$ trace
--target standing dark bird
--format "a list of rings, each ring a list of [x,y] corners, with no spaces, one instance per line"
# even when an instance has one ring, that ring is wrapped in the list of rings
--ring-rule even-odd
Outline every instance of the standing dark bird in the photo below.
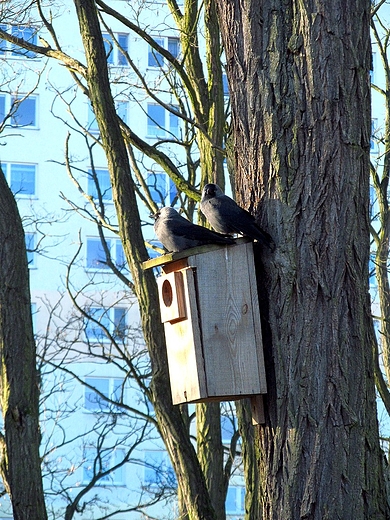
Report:
[[[219,233],[228,234],[237,233],[257,240],[268,247],[273,250],[275,246],[271,236],[259,227],[254,218],[249,212],[242,208],[232,199],[223,193],[220,187],[216,184],[211,183],[204,186],[200,205],[200,209],[214,229]]]
[[[173,252],[178,252],[190,248],[206,244],[234,244],[234,240],[201,226],[192,223],[183,217],[172,207],[163,207],[152,217],[155,219],[154,230],[159,240],[168,251]]]

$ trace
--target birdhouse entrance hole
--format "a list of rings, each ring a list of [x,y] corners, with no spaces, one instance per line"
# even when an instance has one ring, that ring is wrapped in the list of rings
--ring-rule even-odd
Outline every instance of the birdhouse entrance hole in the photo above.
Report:
[[[173,294],[171,285],[169,281],[165,279],[162,285],[162,291],[161,291],[163,302],[166,307],[170,307],[172,305],[173,299]]]

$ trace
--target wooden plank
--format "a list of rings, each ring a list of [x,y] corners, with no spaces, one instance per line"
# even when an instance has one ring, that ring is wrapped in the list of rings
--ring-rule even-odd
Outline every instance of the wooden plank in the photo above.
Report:
[[[195,401],[207,397],[207,391],[203,356],[201,342],[201,335],[197,310],[194,271],[190,268],[186,268],[181,271],[183,275],[184,294],[187,318],[173,323],[169,322],[164,323],[172,397],[173,404],[177,404]]]
[[[255,343],[257,347],[256,351],[257,355],[257,364],[259,372],[260,386],[260,394],[266,394],[267,390],[266,375],[264,359],[264,354],[262,336],[260,313],[258,296],[256,275],[253,251],[253,243],[247,244],[247,249],[248,257],[247,255],[248,264],[247,262],[248,270],[249,285],[251,292],[251,299],[253,307],[252,317],[253,319],[253,328],[255,335]]]
[[[188,265],[188,259],[186,256],[185,258],[177,260],[161,266],[162,272],[167,274],[176,271],[186,268]]]
[[[228,246],[216,244],[206,244],[208,245],[197,246],[197,247],[184,250],[184,251],[172,253],[168,253],[155,258],[150,259],[142,263],[142,269],[145,270],[152,268],[157,267],[191,256],[199,254],[206,253],[220,249],[224,249],[232,246]],[[248,242],[250,239],[244,237],[242,238],[236,239],[236,243]]]
[[[194,404],[198,403],[217,402],[234,401],[249,398],[247,399],[251,399],[253,396],[254,398],[253,394],[250,394],[246,395],[242,395],[238,396],[234,395],[214,396],[211,396],[200,398],[196,400],[188,401]],[[264,397],[261,395],[257,396],[254,397]],[[253,421],[252,419],[252,423],[255,424]]]
[[[149,260],[142,262],[142,269],[145,270],[163,265],[171,262],[177,259],[176,255],[180,255],[180,253],[167,253],[167,254],[159,256],[159,257],[149,259]]]
[[[181,271],[175,271],[158,278],[158,283],[161,317],[162,323],[169,322],[173,323],[173,322],[185,319],[187,315],[186,310],[183,275]]]
[[[234,395],[238,398],[245,395],[262,393],[266,391],[265,376],[259,362],[262,358],[262,347],[260,323],[259,317],[255,317],[253,313],[258,313],[258,307],[256,287],[250,274],[252,267],[248,268],[248,256],[253,255],[252,244],[247,242],[215,251],[211,254],[196,255],[188,258],[189,265],[197,268],[196,273],[198,296],[198,306],[201,319],[201,327],[203,351],[206,369],[206,380],[209,397]],[[264,380],[260,382],[260,373],[264,376]],[[259,328],[255,332],[254,327]]]

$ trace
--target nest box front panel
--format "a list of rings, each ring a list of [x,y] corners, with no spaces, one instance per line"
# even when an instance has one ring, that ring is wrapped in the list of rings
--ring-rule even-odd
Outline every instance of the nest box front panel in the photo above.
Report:
[[[190,267],[166,274],[158,278],[158,282],[161,316],[165,331],[172,398],[173,404],[195,401],[207,397],[203,355],[201,344],[201,337],[196,299],[196,291],[194,273]]]
[[[203,353],[205,364],[207,390],[209,396],[242,396],[254,394],[266,393],[266,385],[256,280],[253,256],[252,242],[235,246],[231,246],[206,254],[197,255],[188,259],[190,265],[196,266],[196,278],[198,297],[198,311],[200,317]]]

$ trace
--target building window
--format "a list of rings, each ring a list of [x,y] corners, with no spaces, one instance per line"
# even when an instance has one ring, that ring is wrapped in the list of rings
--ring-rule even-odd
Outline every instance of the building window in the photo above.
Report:
[[[153,104],[148,104],[147,107],[148,120],[147,129],[147,135],[157,137],[165,137],[165,109],[161,105]]]
[[[100,238],[87,238],[86,250],[87,254],[86,261],[86,268],[91,269],[106,270],[110,268],[107,261],[107,257]],[[125,259],[121,241],[118,239],[110,238],[106,238],[105,241],[111,260],[118,269],[121,269],[125,267]]]
[[[373,154],[377,154],[379,150],[378,141],[378,120],[379,119],[375,118],[371,120],[371,130],[370,149],[370,153]]]
[[[164,59],[162,55],[151,46],[149,44],[148,57],[148,66],[151,67],[162,67],[164,63]],[[164,47],[164,38],[160,38],[156,37],[154,40],[160,47]]]
[[[369,259],[369,283],[371,288],[373,288],[377,287],[376,270],[376,257],[375,253],[371,253]]]
[[[36,45],[37,41],[37,29],[30,26],[18,25],[20,26],[12,26],[12,35],[24,40],[28,42]],[[12,56],[19,56],[21,55],[29,58],[33,58],[37,55],[33,52],[28,50],[23,49],[16,44],[12,44]]]
[[[124,463],[115,469],[112,468],[124,461],[125,455],[125,449],[116,447],[102,450],[99,453],[95,447],[90,446],[85,448],[84,453],[83,476],[83,482],[86,484],[96,477],[100,477],[96,484],[104,485],[121,486],[125,484],[125,470]]]
[[[171,53],[174,58],[178,57],[180,50],[180,45],[179,38],[173,37],[155,37],[154,40],[159,46],[167,50]],[[149,44],[148,51],[148,66],[155,68],[162,68],[164,65],[164,59],[161,53],[160,53],[151,46]]]
[[[0,24],[0,29],[11,34],[16,37],[24,40],[35,45],[37,44],[37,29],[34,27],[22,25],[8,26],[4,24]],[[32,51],[28,50],[22,48],[16,44],[0,39],[0,55],[5,55],[6,53],[14,57],[21,57],[34,58],[36,57],[36,53]]]
[[[11,122],[13,126],[24,127],[30,127],[37,128],[37,96],[30,95],[28,97],[21,95],[11,97]]]
[[[117,403],[123,402],[123,386],[124,380],[121,378],[108,378],[88,377],[84,379],[87,386],[84,386],[84,406],[86,410],[97,412],[110,412],[115,406],[106,399],[108,399]]]
[[[229,90],[227,76],[226,74],[223,74],[222,77],[223,90],[224,96],[229,96]]]
[[[96,342],[109,341],[107,334],[110,333],[110,319],[109,314],[104,308],[100,307],[93,307],[88,309],[88,313],[91,317],[87,322],[85,330],[85,334],[88,342]]]
[[[118,49],[117,64],[123,66],[127,65],[127,59],[125,53],[129,52],[128,51],[128,35],[126,34],[121,34],[121,33],[117,35],[117,37],[118,43],[120,48]]]
[[[114,103],[116,104],[117,113],[120,118],[123,122],[127,124],[128,120],[128,101],[122,100],[118,100]]]
[[[168,50],[172,55],[173,57],[177,58],[179,55],[180,49],[180,45],[179,38],[173,37],[168,37],[167,42],[167,46]]]
[[[4,121],[6,114],[6,96],[3,94],[1,94],[0,97],[0,123]]]
[[[120,270],[126,269],[127,268],[127,264],[122,244],[123,243],[119,240],[115,240],[115,261],[116,267]]]
[[[32,268],[36,266],[36,233],[32,232],[25,232],[25,238],[28,266],[30,268]]]
[[[108,269],[107,259],[106,254],[103,248],[100,238],[87,238],[87,267],[95,269]],[[110,239],[106,239],[106,243],[109,250],[112,243]]]
[[[86,321],[85,334],[88,342],[110,342],[110,335],[116,340],[124,340],[126,337],[126,308],[118,307],[107,308],[101,307],[90,307],[86,312],[92,317]]]
[[[107,62],[109,65],[120,66],[126,66],[127,64],[126,54],[128,51],[128,34],[118,33],[114,34],[115,42],[111,34],[107,33],[102,33],[106,54],[107,58]]]
[[[373,221],[378,221],[379,219],[379,207],[377,195],[374,186],[370,185],[369,189],[370,197],[370,220]]]
[[[156,487],[176,489],[177,485],[177,482],[175,474],[166,452],[161,450],[144,451],[144,463],[145,467],[144,472],[144,482],[147,486]]]
[[[179,119],[177,115],[170,112],[160,105],[152,103],[148,103],[147,108],[147,135],[155,137],[167,137],[171,136],[179,137]]]
[[[35,195],[36,173],[36,165],[31,164],[13,163],[3,163],[2,168],[11,189],[14,195],[19,197],[22,196],[28,196]]]
[[[146,181],[152,198],[154,202],[159,205],[171,205],[174,201],[178,194],[178,191],[176,186],[170,177],[164,172],[156,172],[148,174]]]
[[[34,335],[35,335],[37,330],[36,321],[38,309],[37,308],[37,304],[34,302],[32,302],[31,305],[31,313],[33,329]]]
[[[168,112],[169,116],[169,132],[175,136],[177,138],[179,138],[179,117],[175,114],[171,112]],[[179,108],[177,107],[171,107],[177,110]]]
[[[88,194],[98,201],[101,199],[106,202],[112,202],[112,192],[110,178],[108,169],[90,169],[88,172]]]
[[[8,43],[7,41],[1,38],[0,39],[0,56],[3,56],[8,49],[9,51]],[[0,24],[0,30],[7,32],[7,25],[3,24]]]
[[[6,117],[9,118],[12,126],[31,128],[36,129],[38,125],[37,120],[37,103],[38,97],[34,95],[19,95],[13,96],[2,94],[0,97],[0,123],[3,122]]]
[[[225,444],[229,445],[233,436],[235,433],[237,429],[235,423],[235,419],[232,414],[228,416],[226,415],[222,415],[221,418],[221,426],[222,440],[223,444]]]
[[[35,188],[36,166],[29,164],[14,164],[9,164],[10,170],[10,186],[13,193],[17,195],[35,195]]]
[[[375,79],[374,74],[376,70],[376,52],[372,52],[371,56],[372,56],[371,60],[370,79],[371,83],[374,83]]]
[[[229,486],[226,499],[226,514],[240,515],[245,513],[245,488],[242,486]]]

